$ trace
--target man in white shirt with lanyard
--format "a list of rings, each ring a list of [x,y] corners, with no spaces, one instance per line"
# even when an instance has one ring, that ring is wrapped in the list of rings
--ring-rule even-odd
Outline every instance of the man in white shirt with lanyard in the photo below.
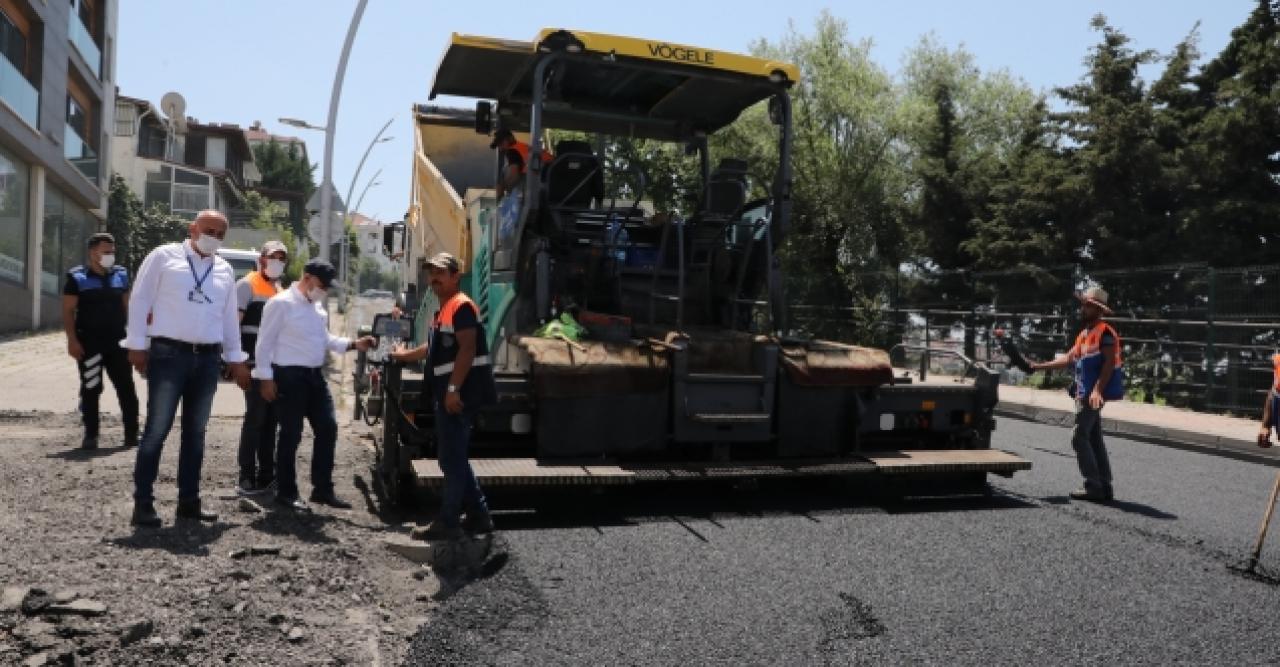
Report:
[[[237,384],[243,389],[251,384],[241,344],[233,268],[216,254],[228,229],[227,219],[217,210],[202,210],[189,227],[189,240],[157,247],[145,258],[136,277],[123,347],[127,348],[129,363],[148,380],[147,416],[136,459],[133,525],[157,527],[162,523],[154,507],[153,485],[158,473],[163,444],[171,429],[178,407],[182,403],[181,443],[178,466],[178,495],[177,518],[215,521],[218,515],[201,509],[199,489],[206,428],[220,373],[220,357],[225,360]]]
[[[276,502],[291,509],[304,511],[309,508],[300,499],[296,477],[296,452],[301,439],[304,418],[311,425],[314,437],[310,501],[341,509],[349,509],[351,505],[336,495],[332,478],[337,432],[335,409],[323,368],[328,351],[339,353],[354,349],[368,350],[375,341],[370,335],[354,341],[328,332],[327,315],[322,302],[336,275],[336,270],[328,261],[313,259],[305,265],[302,278],[267,302],[259,326],[253,376],[259,380],[262,398],[275,404],[279,423],[276,469]]]

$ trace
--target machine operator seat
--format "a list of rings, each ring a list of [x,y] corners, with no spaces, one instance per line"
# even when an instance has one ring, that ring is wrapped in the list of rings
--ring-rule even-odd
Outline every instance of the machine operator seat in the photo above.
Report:
[[[590,207],[593,200],[599,202],[603,200],[604,188],[604,172],[602,163],[592,150],[590,144],[584,141],[564,140],[555,145],[555,158],[546,171],[545,184],[547,202],[553,208],[585,209]]]
[[[711,173],[708,185],[708,202],[703,217],[720,221],[728,220],[737,213],[746,202],[748,193],[747,184],[747,162],[739,159],[727,158],[721,160],[716,169]]]

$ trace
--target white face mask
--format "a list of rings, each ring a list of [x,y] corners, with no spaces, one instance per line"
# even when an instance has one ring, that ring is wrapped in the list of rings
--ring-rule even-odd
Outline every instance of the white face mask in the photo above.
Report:
[[[307,295],[312,302],[320,302],[326,295],[326,290],[319,287],[313,287],[308,290]]]
[[[210,235],[202,234],[195,240],[195,246],[198,251],[205,255],[212,255],[220,248],[222,241]]]
[[[101,267],[105,269],[109,269],[113,267],[115,263],[115,254],[103,254],[100,259],[100,263]]]
[[[280,277],[285,269],[286,263],[285,261],[274,259],[268,259],[264,271],[267,278],[274,280]]]

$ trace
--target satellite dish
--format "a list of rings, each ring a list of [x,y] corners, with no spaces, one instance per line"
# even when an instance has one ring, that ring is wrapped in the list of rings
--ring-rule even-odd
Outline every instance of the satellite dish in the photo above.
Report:
[[[161,98],[161,109],[173,124],[175,131],[179,133],[185,133],[187,129],[186,120],[186,103],[184,98],[177,92],[168,92]]]

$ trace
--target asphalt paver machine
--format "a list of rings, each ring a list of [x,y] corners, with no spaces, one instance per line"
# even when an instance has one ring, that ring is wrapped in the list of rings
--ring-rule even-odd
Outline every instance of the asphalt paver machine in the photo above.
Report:
[[[642,39],[564,30],[544,30],[531,43],[454,34],[436,73],[431,94],[473,99],[475,109],[416,106],[412,202],[404,225],[388,230],[387,247],[402,269],[407,316],[399,322],[380,314],[372,327],[381,344],[362,364],[374,377],[357,383],[366,420],[380,420],[375,433],[382,480],[394,498],[411,484],[438,486],[443,478],[434,457],[431,400],[421,368],[386,364],[385,350],[399,340],[422,340],[438,305],[426,286],[424,261],[436,252],[452,251],[467,267],[461,288],[475,300],[486,328],[500,401],[479,413],[471,458],[482,485],[627,484],[665,480],[821,475],[901,476],[985,485],[986,476],[1028,469],[1031,463],[990,446],[998,376],[975,364],[965,383],[905,383],[896,377],[886,351],[791,335],[776,249],[786,239],[791,205],[792,118],[789,93],[801,76],[796,66],[753,57]],[[674,142],[701,166],[698,202],[683,217],[647,206],[644,173],[611,173],[596,143],[566,139],[548,147],[549,131]],[[711,156],[707,140],[756,104],[767,104],[780,160],[763,197],[752,200],[747,176],[754,167],[739,156]],[[488,143],[494,130],[507,129],[530,146],[521,185],[498,201],[493,190],[504,160]],[[567,311],[588,331],[582,337],[532,335]]]

